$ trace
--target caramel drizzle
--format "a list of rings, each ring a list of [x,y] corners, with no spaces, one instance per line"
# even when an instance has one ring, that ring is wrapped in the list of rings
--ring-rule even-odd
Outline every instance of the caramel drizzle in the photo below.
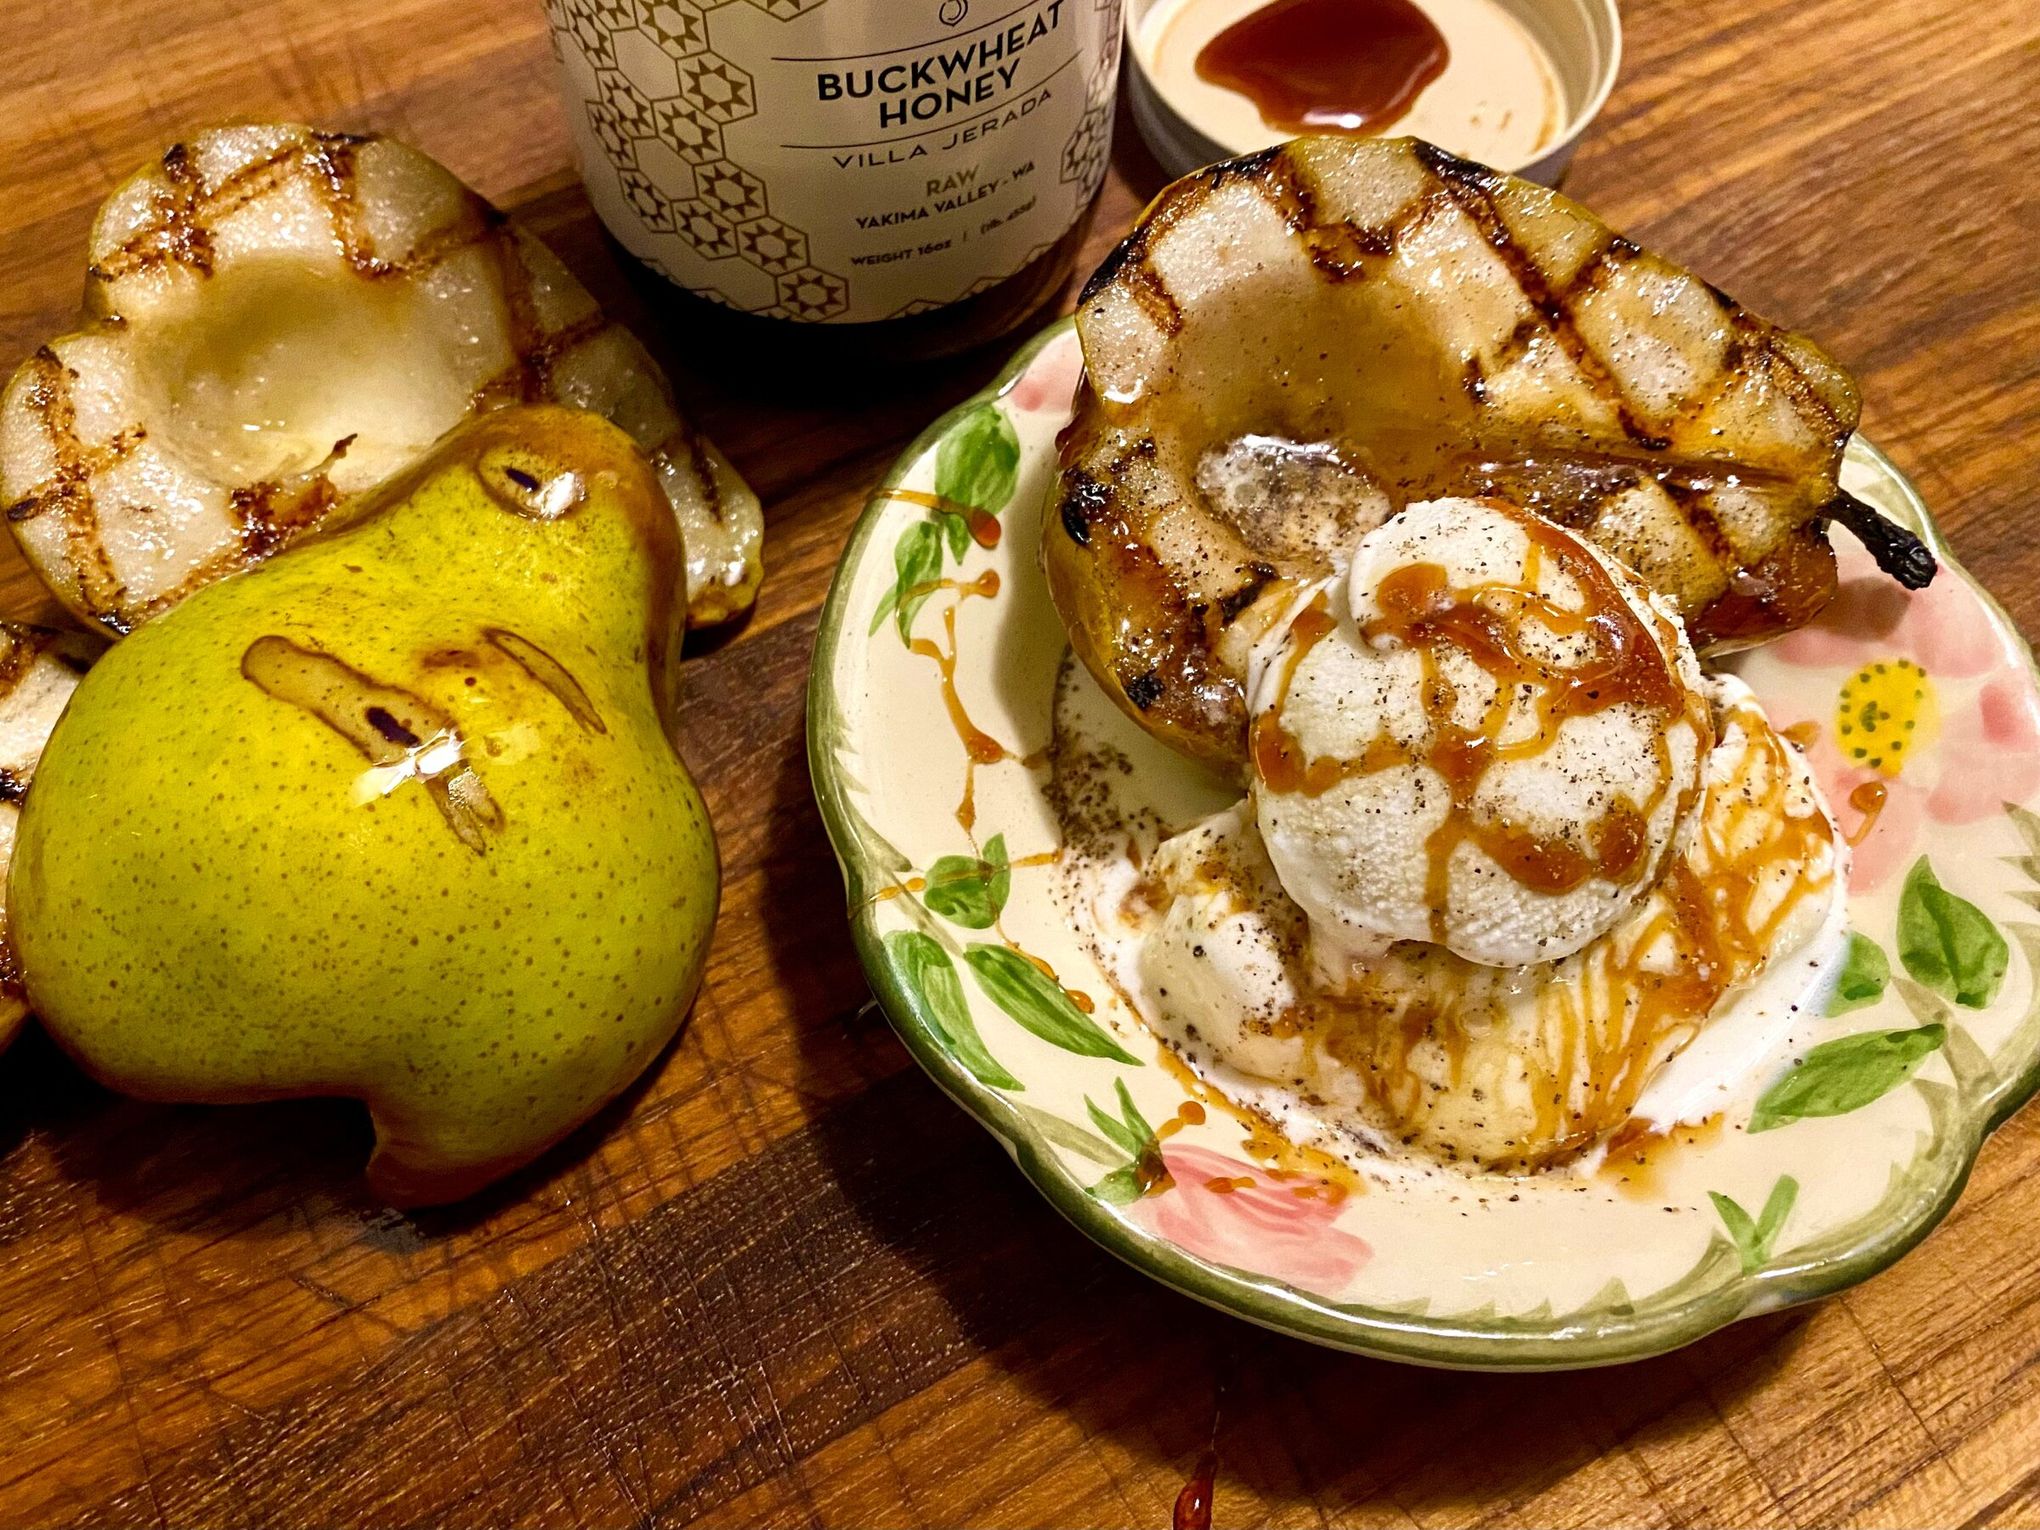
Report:
[[[1888,800],[1889,792],[1887,784],[1881,780],[1869,780],[1860,783],[1851,790],[1848,799],[1850,804],[1861,816],[1855,829],[1846,836],[1851,848],[1862,845],[1873,831]]]
[[[1241,1149],[1269,1178],[1286,1183],[1291,1196],[1339,1205],[1352,1196],[1367,1193],[1368,1181],[1348,1163],[1328,1151],[1291,1140],[1270,1118],[1234,1100],[1207,1083],[1186,1058],[1169,1044],[1159,1048],[1155,1059],[1202,1111],[1213,1108],[1232,1118],[1242,1128]],[[1108,981],[1129,1010],[1140,1013],[1134,998],[1108,973]],[[1302,1029],[1302,1017],[1294,1023]]]
[[[1327,1053],[1359,1071],[1392,1127],[1409,1144],[1426,1136],[1441,1101],[1484,1091],[1499,1104],[1506,1090],[1527,1087],[1532,1119],[1529,1129],[1483,1163],[1516,1172],[1543,1168],[1575,1156],[1625,1119],[1658,1066],[1687,1042],[1730,990],[1753,977],[1771,956],[1786,923],[1806,897],[1826,892],[1834,875],[1797,875],[1781,897],[1770,884],[1779,868],[1806,868],[1834,833],[1823,814],[1787,815],[1784,803],[1795,774],[1791,747],[1751,708],[1742,716],[1745,745],[1724,790],[1707,795],[1691,850],[1670,865],[1643,913],[1574,957],[1540,970],[1535,1034],[1504,1037],[1495,1031],[1497,974],[1434,948],[1397,947],[1383,972],[1363,974],[1358,988],[1327,1004]],[[1443,1086],[1415,1065],[1416,1053],[1428,1045],[1443,1055],[1447,1077]],[[1518,1062],[1524,1071],[1518,1086],[1506,1070]]]
[[[1425,766],[1444,780],[1451,798],[1446,817],[1426,841],[1431,938],[1442,944],[1448,920],[1451,864],[1459,845],[1470,841],[1525,887],[1546,895],[1569,892],[1596,876],[1624,885],[1646,875],[1647,825],[1671,788],[1674,771],[1667,731],[1683,714],[1705,754],[1713,735],[1704,702],[1689,693],[1674,664],[1675,635],[1662,617],[1647,625],[1597,557],[1553,524],[1495,501],[1489,504],[1519,525],[1529,541],[1521,585],[1534,588],[1546,556],[1581,589],[1584,605],[1576,611],[1510,582],[1455,589],[1443,567],[1423,561],[1395,569],[1377,587],[1381,615],[1360,626],[1362,640],[1416,649],[1423,654],[1422,703],[1430,726],[1428,746],[1415,751],[1384,731],[1355,758],[1310,757],[1279,716],[1302,661],[1336,626],[1322,594],[1296,619],[1275,704],[1255,718],[1250,740],[1255,771],[1269,790],[1319,796],[1345,781],[1409,763]],[[1539,833],[1474,807],[1491,768],[1545,753],[1566,721],[1625,705],[1638,705],[1652,714],[1657,784],[1643,805],[1618,796],[1602,817],[1571,832]],[[1496,684],[1478,727],[1466,728],[1454,720],[1459,694],[1438,663],[1445,647],[1469,657]],[[1530,621],[1555,636],[1586,638],[1589,654],[1575,666],[1557,666],[1538,658],[1525,640]],[[1527,737],[1506,745],[1501,738],[1520,696],[1535,697],[1537,727]],[[1680,810],[1689,806],[1698,788],[1683,791]]]
[[[1001,522],[981,508],[922,491],[896,487],[883,492],[882,497],[903,501],[934,511],[958,515],[964,520],[974,543],[985,549],[997,548],[1001,535]]]
[[[987,570],[971,581],[940,579],[913,587],[902,596],[903,601],[948,589],[958,596],[943,609],[943,643],[917,637],[909,640],[908,651],[933,661],[938,669],[943,702],[953,728],[967,755],[964,791],[955,813],[956,820],[967,834],[973,833],[976,820],[975,785],[977,768],[1012,759],[1030,767],[1041,765],[1045,754],[1020,755],[977,726],[970,717],[956,686],[957,651],[956,614],[963,601],[973,596],[995,598],[1001,586],[996,570]]]
[[[931,885],[926,877],[916,874],[878,889],[868,898],[869,903],[880,903],[906,894],[920,894]],[[1062,857],[1062,850],[1055,849],[1013,858],[1006,863],[1008,869],[1014,870],[1058,863]],[[1053,973],[1045,964],[1030,955],[1029,959],[1053,977]]]
[[[1134,1166],[1138,1195],[1142,1197],[1163,1192],[1173,1187],[1175,1183],[1161,1152],[1160,1144],[1188,1126],[1203,1124],[1207,1118],[1204,1106],[1196,1100],[1185,1100],[1179,1105],[1175,1114],[1156,1129],[1154,1137],[1145,1145]]]

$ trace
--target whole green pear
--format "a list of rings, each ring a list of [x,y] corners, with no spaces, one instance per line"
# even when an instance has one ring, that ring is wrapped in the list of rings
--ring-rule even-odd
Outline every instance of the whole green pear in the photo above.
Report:
[[[623,1089],[672,1037],[698,985],[718,899],[717,853],[703,803],[673,747],[669,672],[680,624],[678,532],[653,476],[627,435],[592,414],[546,407],[498,410],[450,435],[418,465],[269,562],[201,590],[117,644],[83,681],[51,737],[22,814],[8,890],[11,933],[32,1006],[55,1038],[108,1086],[145,1098],[206,1103],[339,1094],[366,1102],[376,1130],[370,1187],[397,1205],[451,1201],[533,1158]]]

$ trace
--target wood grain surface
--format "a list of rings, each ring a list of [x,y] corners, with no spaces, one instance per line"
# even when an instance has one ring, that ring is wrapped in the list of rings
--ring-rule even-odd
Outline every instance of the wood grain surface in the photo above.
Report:
[[[526,219],[669,360],[686,401],[766,498],[769,575],[755,621],[687,666],[685,747],[719,825],[728,884],[705,990],[683,1036],[637,1089],[534,1169],[459,1210],[404,1216],[367,1204],[357,1184],[368,1131],[351,1106],[168,1108],[127,1102],[89,1085],[33,1032],[0,1060],[0,1524],[1162,1525],[1201,1451],[1215,1445],[1220,1530],[1257,1525],[1880,1525],[2040,1523],[2040,1107],[2013,1118],[1989,1145],[1955,1214],[1897,1268],[1822,1306],[1738,1325],[1680,1353],[1614,1371],[1532,1379],[1430,1373],[1321,1352],[1208,1311],[1122,1267],[1057,1220],[984,1133],[917,1072],[868,1001],[803,761],[802,684],[832,563],[871,484],[909,436],[995,369],[997,354],[908,375],[725,377],[629,283],[576,186],[537,0],[5,0],[0,18],[0,362],[10,367],[74,313],[90,211],[114,181],[183,129],[226,115],[282,116],[404,135]],[[1616,225],[1703,272],[1760,312],[1815,333],[1862,381],[1866,429],[1917,480],[1965,559],[2029,632],[2040,627],[2040,6],[2017,0],[1631,0],[1624,75],[1568,186]],[[1086,260],[1107,248],[1160,180],[1124,121]],[[6,547],[0,614],[49,610]]]

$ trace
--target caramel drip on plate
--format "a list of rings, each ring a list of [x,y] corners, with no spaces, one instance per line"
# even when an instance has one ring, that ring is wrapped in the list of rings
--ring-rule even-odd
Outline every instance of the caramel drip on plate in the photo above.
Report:
[[[1163,1122],[1134,1165],[1136,1185],[1140,1196],[1160,1193],[1173,1187],[1174,1181],[1160,1150],[1160,1144],[1188,1126],[1203,1124],[1206,1119],[1205,1107],[1196,1100],[1185,1100],[1178,1107],[1175,1115]]]
[[[958,515],[964,520],[973,541],[982,548],[991,549],[998,546],[1001,535],[1001,523],[992,515],[980,508],[927,492],[903,488],[894,488],[886,491],[886,497],[903,501],[938,512]]]
[[[1718,1112],[1696,1123],[1667,1126],[1633,1119],[1612,1136],[1597,1177],[1615,1183],[1625,1194],[1640,1199],[1658,1199],[1665,1190],[1664,1178],[1671,1161],[1684,1151],[1717,1141],[1726,1126],[1726,1117]]]
[[[908,592],[908,598],[941,590],[955,591],[958,597],[943,610],[944,646],[924,638],[913,638],[908,645],[911,653],[934,660],[939,672],[942,698],[952,726],[967,755],[965,789],[954,816],[967,833],[973,831],[976,819],[975,796],[975,773],[978,766],[1019,758],[971,720],[956,686],[957,647],[956,612],[964,600],[974,595],[992,599],[1001,589],[997,571],[987,570],[971,581],[937,580]]]
[[[1427,561],[1391,570],[1375,591],[1381,614],[1359,625],[1363,642],[1418,650],[1424,660],[1421,700],[1430,725],[1427,746],[1415,750],[1383,731],[1356,758],[1311,757],[1280,719],[1299,665],[1337,625],[1322,594],[1294,621],[1288,661],[1274,705],[1257,717],[1250,740],[1256,772],[1275,793],[1321,795],[1347,780],[1402,765],[1421,764],[1443,779],[1451,798],[1446,817],[1426,843],[1433,941],[1445,939],[1453,854],[1470,841],[1523,886],[1547,896],[1569,892],[1595,876],[1624,885],[1647,874],[1648,823],[1671,788],[1674,770],[1667,732],[1683,715],[1704,752],[1713,734],[1705,703],[1689,692],[1675,665],[1676,634],[1665,618],[1643,619],[1603,563],[1571,535],[1541,518],[1489,501],[1518,525],[1529,541],[1521,580],[1455,588],[1445,567]],[[1658,783],[1642,805],[1618,796],[1600,819],[1555,833],[1537,832],[1477,806],[1479,793],[1493,766],[1538,757],[1552,746],[1565,722],[1630,704],[1648,712]],[[1458,722],[1459,692],[1438,661],[1447,649],[1468,657],[1495,685],[1477,727]],[[1579,588],[1584,604],[1575,610],[1534,592],[1546,557]],[[1574,665],[1556,664],[1538,655],[1528,630],[1532,624],[1550,637],[1585,640],[1586,656]],[[1534,697],[1536,728],[1524,739],[1502,742],[1516,704]]]
[[[1861,846],[1873,831],[1888,800],[1889,788],[1884,780],[1869,780],[1858,784],[1849,794],[1849,803],[1862,815],[1855,829],[1847,837],[1851,847]]]

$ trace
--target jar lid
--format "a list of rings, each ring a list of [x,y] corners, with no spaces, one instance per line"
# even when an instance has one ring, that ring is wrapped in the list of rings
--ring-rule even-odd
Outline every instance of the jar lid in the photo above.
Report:
[[[1383,134],[1413,133],[1461,156],[1552,186],[1558,183],[1618,76],[1622,30],[1616,0],[1416,0],[1446,44],[1449,60],[1404,116],[1382,125]],[[1208,40],[1263,6],[1267,0],[1130,0],[1125,13],[1128,99],[1135,124],[1165,170],[1174,176],[1281,141],[1292,134],[1263,120],[1251,99],[1198,77],[1194,60]]]

